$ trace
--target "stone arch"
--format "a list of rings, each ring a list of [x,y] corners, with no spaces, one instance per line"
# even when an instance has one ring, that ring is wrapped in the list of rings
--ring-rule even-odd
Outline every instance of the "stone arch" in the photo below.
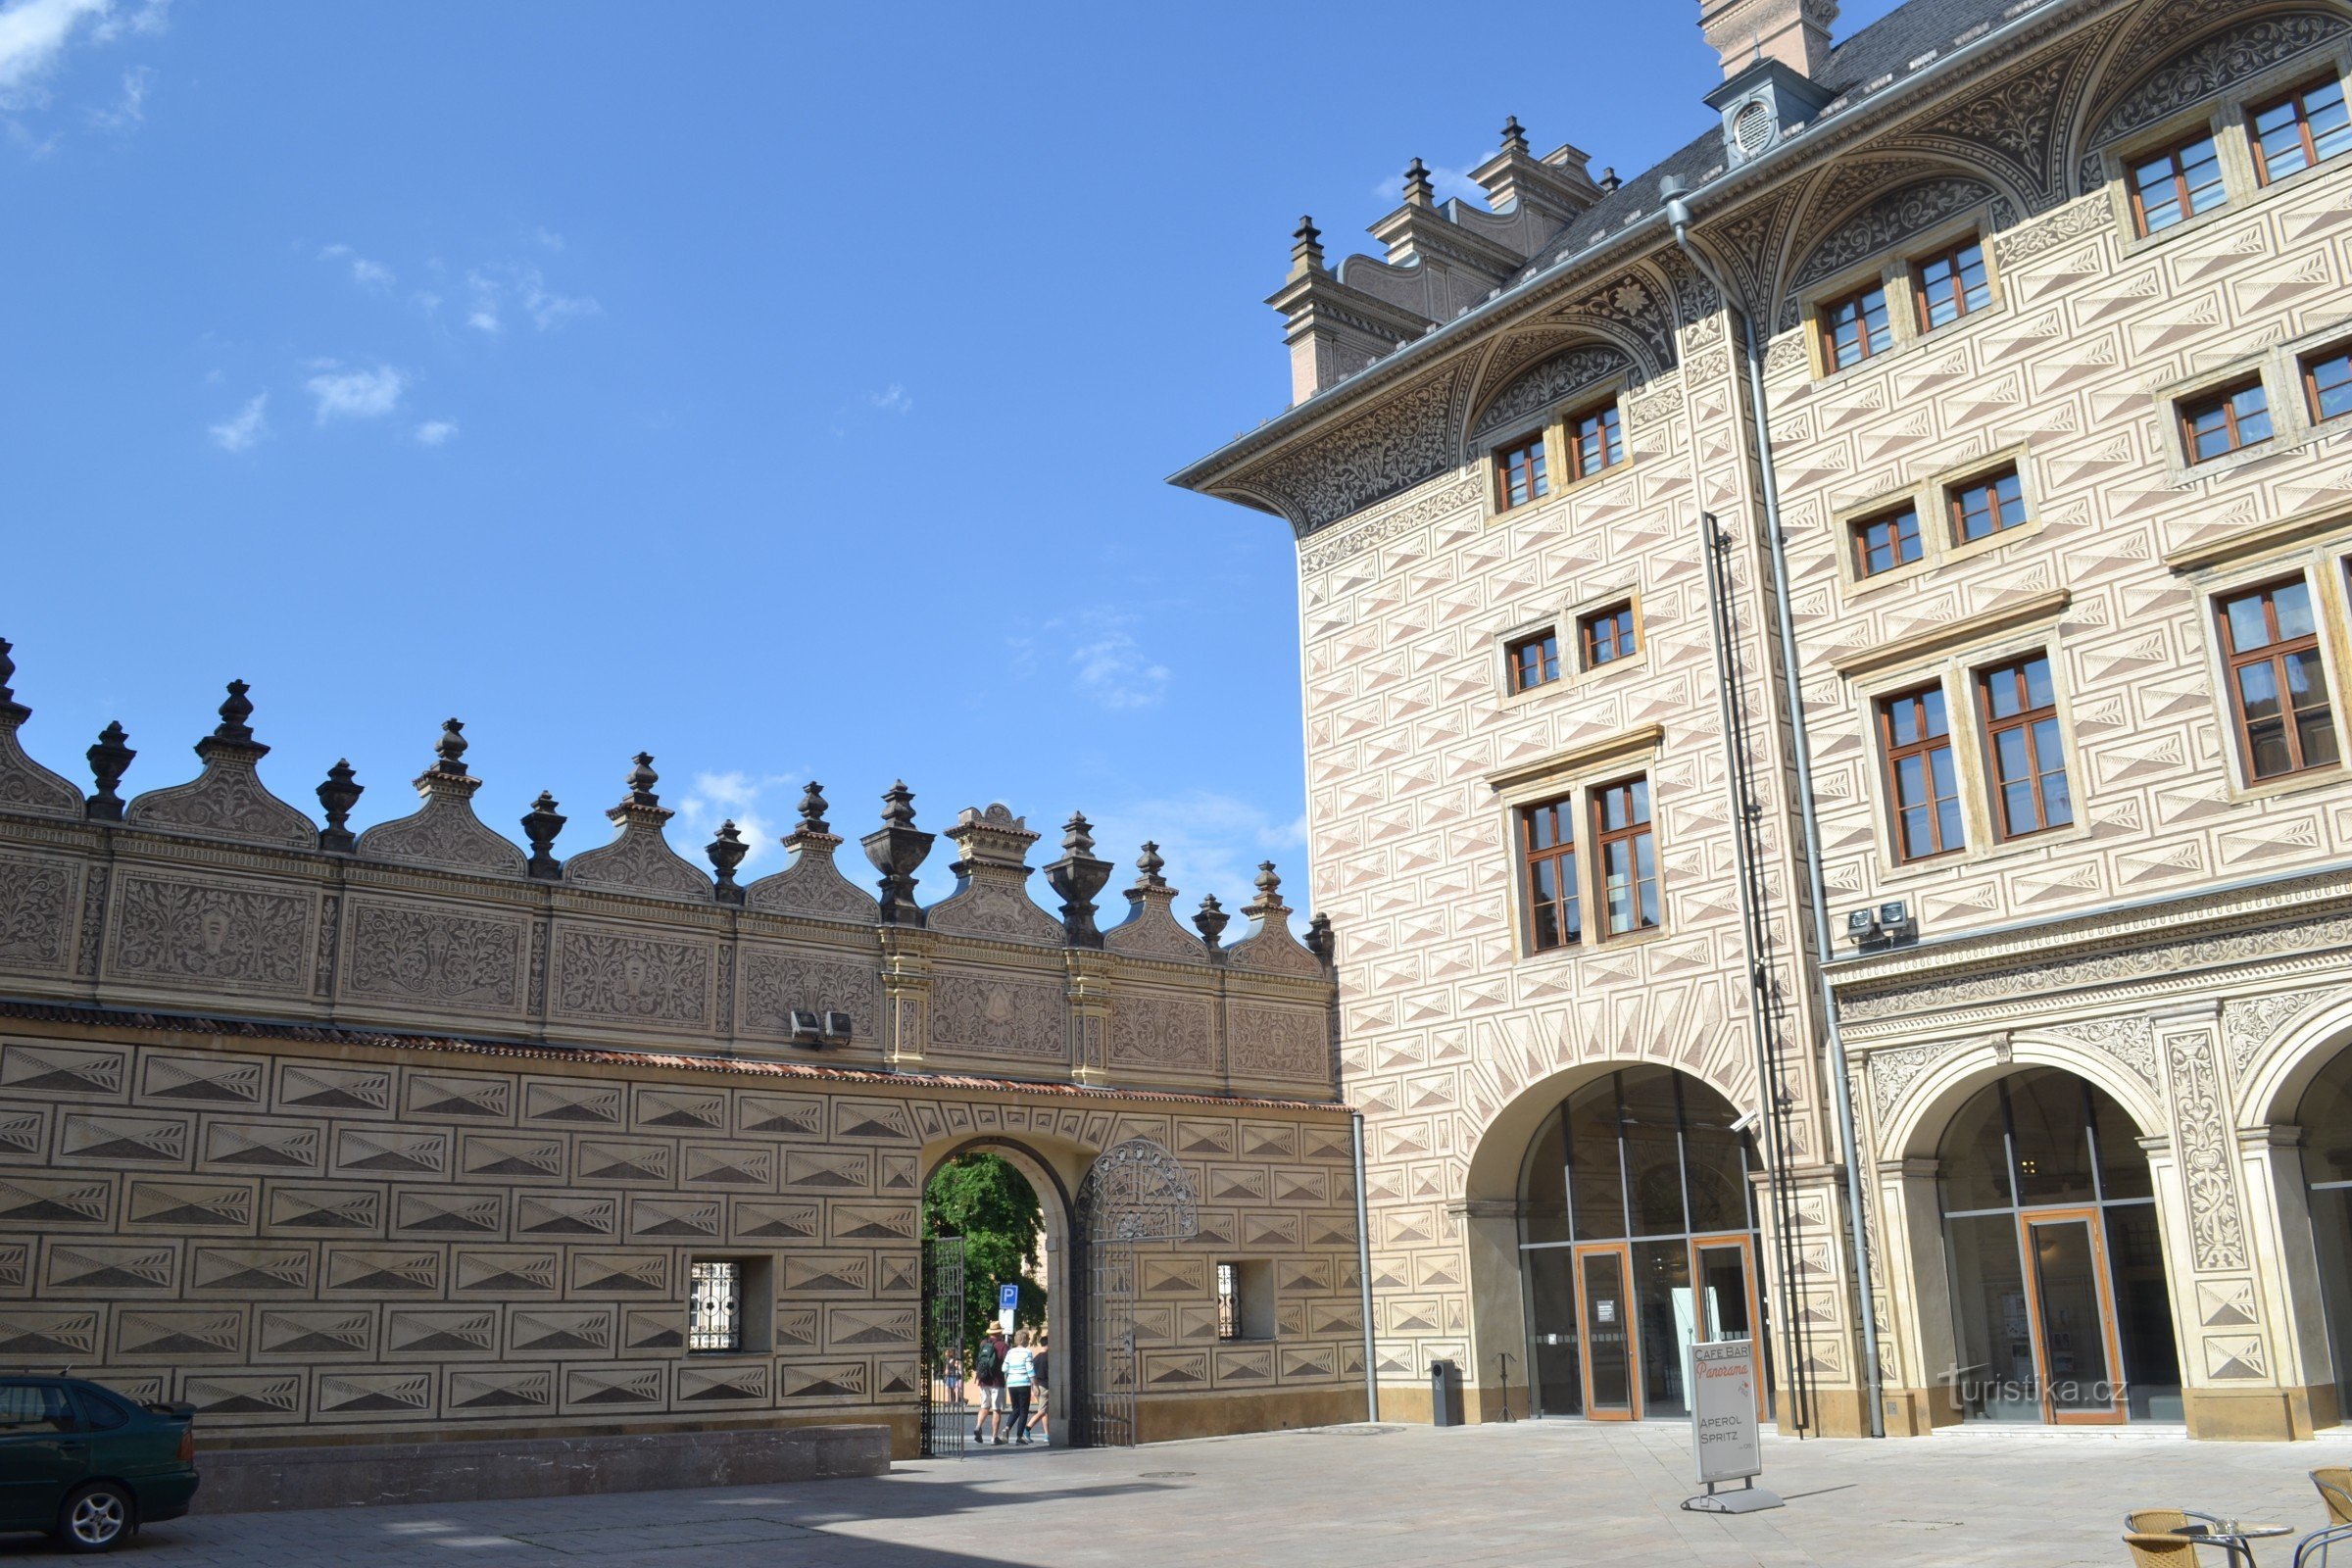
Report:
[[[1578,1090],[1608,1073],[1642,1067],[1666,1067],[1702,1084],[1739,1108],[1752,1109],[1752,1080],[1744,1076],[1728,1082],[1690,1063],[1648,1056],[1614,1059],[1598,1058],[1576,1062],[1526,1083],[1499,1106],[1478,1133],[1465,1167],[1463,1197],[1470,1201],[1516,1201],[1527,1152],[1545,1116]]]
[[[1476,461],[1489,445],[1567,400],[1618,377],[1631,377],[1637,385],[1645,378],[1633,350],[1607,333],[1560,329],[1520,335],[1497,346],[1482,375],[1482,387],[1470,403],[1462,437],[1463,461]]]
[[[1952,1042],[1933,1057],[1880,1112],[1875,1143],[1879,1159],[1934,1159],[1954,1116],[1977,1092],[2000,1078],[2030,1067],[2053,1067],[2086,1080],[2114,1100],[2131,1118],[2142,1138],[2168,1137],[2170,1130],[2153,1086],[2117,1055],[2056,1031],[2028,1031],[1997,1041]],[[1872,1058],[1870,1072],[1881,1072],[1882,1053]]]
[[[2237,1125],[2248,1128],[2294,1123],[2306,1089],[2342,1050],[2352,1049],[2352,995],[2323,1000],[2324,993],[2287,993],[2276,998],[2230,1004],[2225,1010],[2225,1033],[2237,1085]],[[2262,1017],[2266,1002],[2282,1007],[2275,1021],[2284,1026],[2260,1030],[2244,1042],[2244,1055],[2239,1054],[2239,1041],[2228,1040],[2231,1023],[2243,1030]]]
[[[1790,230],[1775,292],[1780,300],[1779,331],[1796,326],[1806,291],[1830,276],[1895,248],[1976,208],[1991,207],[1990,231],[2014,223],[2018,200],[1986,171],[1942,160],[1912,157],[1865,163],[1827,175]]]
[[[2352,31],[2352,8],[2331,0],[2177,0],[2150,13],[2132,30],[2122,35],[2099,64],[2094,88],[2083,96],[2069,133],[2065,167],[2072,172],[2074,194],[2089,194],[2106,181],[2103,150],[2176,113],[2210,100],[2283,62],[2324,49]]]

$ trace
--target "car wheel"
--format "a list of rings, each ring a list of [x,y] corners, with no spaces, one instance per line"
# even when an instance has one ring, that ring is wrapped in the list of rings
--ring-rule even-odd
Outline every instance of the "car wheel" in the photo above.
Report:
[[[115,1482],[96,1482],[76,1490],[67,1499],[60,1512],[57,1534],[60,1544],[70,1552],[95,1552],[111,1549],[128,1536],[133,1528],[134,1502],[128,1491]]]

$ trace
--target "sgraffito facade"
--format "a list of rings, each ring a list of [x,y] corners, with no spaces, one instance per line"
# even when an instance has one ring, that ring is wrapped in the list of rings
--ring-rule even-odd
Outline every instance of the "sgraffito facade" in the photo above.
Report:
[[[1283,292],[1297,406],[1178,476],[1178,482],[1283,515],[1298,533],[1315,900],[1336,925],[1344,1093],[1367,1114],[1370,1236],[1383,1408],[1421,1410],[1432,1360],[1463,1364],[1480,1413],[1676,1414],[1682,1347],[1736,1303],[1702,1259],[1743,1238],[1773,1367],[1783,1425],[1914,1434],[1959,1420],[2182,1422],[2193,1436],[2289,1438],[2335,1424],[2352,1366],[2351,1057],[2352,792],[2341,761],[2351,532],[2351,135],[2352,8],[2329,0],[1918,0],[1831,49],[1837,6],[1809,0],[1707,0],[1698,18],[1724,54],[1721,123],[1641,179],[1592,178],[1573,146],[1538,158],[1515,119],[1478,179],[1494,210],[1438,201],[1416,164],[1375,257],[1332,265],[1306,222]],[[1710,1139],[1746,1136],[1747,1214],[1699,1199]]]
[[[208,1445],[268,1445],[883,1422],[911,1453],[921,1399],[919,1194],[941,1160],[971,1147],[1005,1152],[1040,1190],[1053,1258],[1056,1434],[1084,1433],[1091,1323],[1074,1200],[1099,1155],[1146,1140],[1187,1191],[1191,1236],[1138,1247],[1132,1298],[1134,1429],[1144,1438],[1322,1422],[1361,1411],[1363,1365],[1350,1117],[1334,1102],[1327,967],[1295,937],[1270,866],[1236,943],[1212,901],[1195,935],[1148,848],[1122,922],[1098,928],[1092,900],[1110,876],[1078,818],[1048,876],[1066,901],[1057,918],[1025,891],[1033,833],[1002,806],[966,811],[952,829],[957,891],[924,907],[913,877],[931,844],[899,785],[864,847],[884,878],[879,901],[842,873],[823,798],[810,786],[783,871],[737,886],[743,844],[724,828],[700,868],[669,848],[650,759],[639,757],[611,842],[559,861],[557,805],[543,796],[523,821],[527,853],[476,818],[461,725],[446,728],[414,813],[354,834],[346,825],[359,792],[340,763],[319,789],[325,828],[266,790],[243,684],[233,685],[195,780],[123,800],[124,737],[100,738],[88,794],[25,755],[0,644],[0,1352],[14,1363],[66,1364],[140,1396],[193,1402]],[[1219,1339],[1218,1263],[1257,1263],[1275,1310],[1254,1339]],[[694,1304],[721,1279],[724,1313]]]

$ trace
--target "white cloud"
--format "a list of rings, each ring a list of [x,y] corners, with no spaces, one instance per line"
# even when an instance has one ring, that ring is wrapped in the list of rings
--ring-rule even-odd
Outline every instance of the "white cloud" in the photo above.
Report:
[[[319,260],[346,260],[349,264],[352,280],[363,287],[389,288],[397,279],[389,267],[360,255],[350,245],[338,243],[326,246],[319,253]]]
[[[883,392],[867,394],[866,401],[870,406],[880,411],[902,415],[909,414],[914,406],[912,398],[900,383],[892,382]]]
[[[546,288],[540,271],[533,268],[519,270],[516,275],[524,309],[541,331],[550,330],[571,317],[601,315],[601,305],[592,297],[573,297],[558,294]]]
[[[472,306],[466,324],[491,336],[503,331],[510,299],[542,331],[552,330],[572,318],[601,314],[601,305],[593,297],[564,295],[548,287],[543,273],[537,267],[497,265],[469,270],[466,280],[472,296]]]
[[[129,132],[144,120],[143,103],[155,74],[151,68],[140,66],[124,73],[122,79],[122,95],[113,109],[89,111],[88,118],[94,127],[114,132]]]
[[[117,15],[113,9],[112,0],[105,0],[103,8],[107,14],[95,29],[94,36],[101,43],[111,43],[126,32],[145,35],[163,32],[168,27],[169,11],[173,0],[145,0],[128,16]]]
[[[565,247],[565,240],[562,234],[551,230],[543,226],[535,227],[534,237],[539,244],[552,251],[563,251]]]
[[[1475,160],[1458,168],[1442,165],[1425,167],[1440,204],[1449,199],[1460,198],[1483,210],[1486,204],[1486,190],[1470,177],[1469,171],[1484,160]],[[1402,204],[1404,177],[1400,172],[1376,183],[1371,192],[1376,198],[1394,204]]]
[[[246,451],[271,433],[266,417],[268,395],[264,392],[248,400],[236,415],[209,427],[210,439],[222,450],[234,454]]]
[[[780,858],[779,830],[771,824],[768,802],[774,801],[774,815],[797,822],[793,812],[807,775],[804,771],[762,776],[736,770],[722,773],[697,772],[691,793],[673,800],[683,828],[700,840],[704,834],[713,834],[722,821],[731,820],[750,849],[739,869],[739,881],[749,881],[745,873],[769,858]],[[700,842],[684,853],[701,864]]]
[[[445,419],[429,419],[417,425],[415,431],[415,439],[419,443],[428,447],[439,447],[459,433],[459,426],[456,421]]]
[[[113,0],[16,0],[0,10],[0,108],[17,108],[42,101],[41,83],[61,59],[76,28],[87,19],[104,24],[113,10]]]
[[[1149,659],[1131,629],[1136,617],[1102,611],[1083,612],[1074,624],[1061,621],[1050,623],[1048,629],[1068,631],[1076,640],[1069,655],[1078,690],[1101,706],[1115,710],[1152,706],[1160,701],[1172,676],[1167,666]]]
[[[393,413],[409,381],[401,371],[381,364],[373,370],[326,370],[304,383],[317,402],[317,422],[322,425],[336,418],[372,418]]]

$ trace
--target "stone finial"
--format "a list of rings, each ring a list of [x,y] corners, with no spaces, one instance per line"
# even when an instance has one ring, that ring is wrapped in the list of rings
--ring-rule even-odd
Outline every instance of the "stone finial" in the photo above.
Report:
[[[1167,885],[1161,874],[1166,862],[1159,854],[1156,842],[1147,841],[1142,845],[1142,852],[1136,862],[1139,875],[1136,887],[1140,889],[1164,889]]]
[[[1414,157],[1403,175],[1403,202],[1410,207],[1428,208],[1435,206],[1435,190],[1427,169],[1422,159]]]
[[[1076,811],[1065,825],[1063,840],[1065,856],[1044,868],[1048,882],[1062,899],[1063,932],[1072,946],[1102,948],[1103,937],[1094,919],[1097,906],[1093,901],[1106,883],[1112,869],[1111,862],[1093,857],[1094,842],[1089,821]]]
[[[519,822],[532,851],[526,869],[531,879],[556,880],[561,878],[561,863],[552,854],[552,845],[568,819],[558,811],[558,803],[550,792],[542,791],[533,803],[529,811]]]
[[[804,833],[829,834],[830,830],[825,815],[828,804],[817,781],[812,779],[808,782],[798,808],[801,822],[797,832]]]
[[[1279,892],[1282,881],[1272,860],[1260,862],[1257,875],[1253,880],[1253,886],[1257,889],[1262,901],[1279,904]]]
[[[1304,945],[1327,967],[1333,962],[1336,949],[1336,939],[1328,913],[1317,912],[1310,918]]]
[[[900,779],[884,795],[883,827],[861,838],[860,844],[874,867],[880,872],[880,917],[885,924],[924,926],[924,912],[914,897],[915,871],[929,853],[935,835],[914,829],[913,793]]]
[[[1293,237],[1291,276],[1298,277],[1323,270],[1326,253],[1320,243],[1320,232],[1309,216],[1302,216]]]
[[[13,688],[10,684],[17,667],[11,656],[14,644],[4,638],[0,638],[0,702],[13,701]]]
[[[435,746],[436,760],[432,765],[432,771],[446,775],[465,776],[466,769],[462,759],[469,744],[463,735],[464,722],[452,716],[445,720]]]
[[[354,770],[347,760],[339,760],[328,769],[326,778],[317,788],[316,792],[326,819],[326,826],[318,833],[318,847],[324,852],[351,853],[356,847],[356,838],[347,827],[350,813],[366,788],[357,782]]]
[[[661,800],[653,790],[660,777],[652,766],[654,759],[650,753],[641,752],[632,759],[634,764],[625,781],[630,791],[625,805],[650,808],[659,806]]]
[[[717,902],[740,905],[744,902],[744,889],[735,882],[735,871],[752,847],[743,841],[735,823],[729,819],[722,821],[706,853],[715,868],[714,893]]]
[[[85,803],[85,816],[91,820],[118,821],[123,820],[124,803],[117,792],[117,787],[137,753],[126,745],[126,733],[119,721],[111,721],[85,754],[97,786],[96,792]]]
[[[956,823],[944,834],[956,847],[960,857],[954,869],[960,878],[973,865],[1027,870],[1026,853],[1041,835],[1026,828],[1025,817],[1016,815],[1003,802],[995,802],[984,808],[967,808],[959,812]]]
[[[1221,953],[1220,942],[1221,933],[1230,922],[1231,916],[1223,909],[1219,901],[1212,895],[1203,895],[1199,910],[1194,917],[1194,924],[1200,932],[1205,944],[1213,956]]]
[[[1524,156],[1529,153],[1529,145],[1524,130],[1514,115],[1508,117],[1500,134],[1500,149],[1504,154]]]
[[[233,679],[226,684],[227,697],[218,710],[221,721],[214,731],[215,738],[239,743],[252,743],[255,733],[247,722],[255,710],[255,705],[248,699],[249,683],[241,679]]]

